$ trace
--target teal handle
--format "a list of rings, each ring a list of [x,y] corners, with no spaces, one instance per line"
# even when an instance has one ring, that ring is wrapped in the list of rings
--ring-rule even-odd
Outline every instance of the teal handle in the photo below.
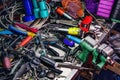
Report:
[[[43,1],[39,2],[40,15],[41,18],[47,18],[49,15],[47,6],[45,1]]]
[[[34,8],[33,10],[35,18],[40,18],[39,15],[39,13],[40,9],[39,11],[37,0],[32,0],[32,1]]]
[[[32,0],[32,1],[34,8],[38,8],[37,0]]]
[[[37,9],[34,9],[33,13],[34,12],[35,19],[36,18],[40,18],[39,15],[39,8],[35,8]]]
[[[39,1],[39,6],[40,10],[46,10],[47,8],[46,2],[45,1],[41,1],[40,3]]]

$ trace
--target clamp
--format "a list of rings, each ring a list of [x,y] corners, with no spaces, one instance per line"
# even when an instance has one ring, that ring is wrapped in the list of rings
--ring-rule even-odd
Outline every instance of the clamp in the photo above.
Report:
[[[102,55],[101,55],[97,52],[96,48],[94,48],[87,42],[76,37],[69,35],[67,35],[67,38],[79,44],[80,44],[81,48],[81,52],[80,52],[76,54],[76,58],[77,58],[84,63],[86,62],[89,55],[91,53],[93,57],[92,62],[93,64],[97,65],[97,67],[101,68],[105,65],[106,61],[106,58]],[[100,61],[99,62],[97,61],[99,58]]]

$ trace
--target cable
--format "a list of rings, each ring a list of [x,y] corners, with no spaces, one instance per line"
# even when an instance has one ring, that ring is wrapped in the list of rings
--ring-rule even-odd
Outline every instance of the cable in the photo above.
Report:
[[[7,27],[1,20],[1,18],[4,16],[0,16],[0,23],[3,27],[7,29]]]
[[[7,18],[9,15],[7,15],[9,14],[5,15],[5,20],[11,24],[12,24],[12,21]]]
[[[19,10],[24,8],[19,8],[15,9],[10,15],[9,13],[9,18],[12,22],[13,21],[13,17],[11,17],[11,15],[14,16],[14,13]]]
[[[48,14],[49,13],[51,12],[51,8],[49,4],[46,2],[46,3],[48,7],[47,6],[48,10]]]
[[[11,14],[11,20],[13,21],[14,12],[15,12],[20,9],[22,8],[18,8],[18,7],[22,6],[15,3],[15,5],[14,5],[10,14]],[[20,4],[20,3],[19,2],[19,4]]]
[[[5,5],[6,7],[5,3],[5,2],[6,1],[2,0],[2,4],[3,4],[5,10]]]
[[[5,28],[7,28],[7,27],[1,20],[3,20],[1,19],[2,17],[4,16],[4,18],[8,23],[12,23],[13,21],[13,17],[15,12],[18,10],[23,9],[18,7],[21,7],[21,2],[17,3],[16,2],[12,4],[15,4],[6,9],[3,9],[0,13],[0,15],[5,11],[8,13],[5,15],[4,15],[1,17],[0,16],[0,21],[1,25]]]
[[[15,12],[18,10],[23,9],[21,7],[21,3],[15,3],[15,4],[12,8],[12,10],[10,14],[9,15],[10,20],[13,21],[13,17]]]
[[[38,29],[38,30],[42,28],[43,24],[48,20],[48,16],[47,18],[42,20],[39,24],[34,27],[34,28]]]

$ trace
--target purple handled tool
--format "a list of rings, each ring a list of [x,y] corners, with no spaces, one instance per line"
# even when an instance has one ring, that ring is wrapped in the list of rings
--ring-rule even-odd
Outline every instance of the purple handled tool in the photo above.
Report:
[[[63,41],[63,43],[71,47],[74,47],[75,45],[75,43],[74,42],[69,40],[70,39],[65,38]]]
[[[100,0],[97,12],[97,15],[105,18],[109,18],[111,13],[114,2],[114,0]]]
[[[97,0],[85,0],[87,10],[92,13],[95,14],[97,12],[98,2]]]

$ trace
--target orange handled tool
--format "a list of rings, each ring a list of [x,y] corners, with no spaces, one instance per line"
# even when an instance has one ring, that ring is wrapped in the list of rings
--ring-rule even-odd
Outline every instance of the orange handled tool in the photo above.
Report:
[[[72,17],[65,12],[63,8],[59,7],[57,7],[56,10],[57,13],[64,16],[69,19],[73,21],[75,21]]]
[[[27,36],[15,49],[15,50],[19,49],[19,48],[24,46],[30,42],[33,38],[33,36]]]

